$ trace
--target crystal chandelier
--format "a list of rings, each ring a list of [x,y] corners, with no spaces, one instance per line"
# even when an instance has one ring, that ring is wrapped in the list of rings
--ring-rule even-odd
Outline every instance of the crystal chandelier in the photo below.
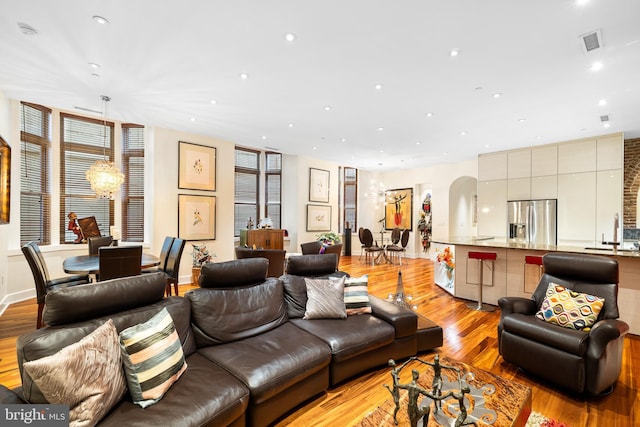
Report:
[[[104,198],[113,199],[115,192],[119,190],[124,180],[124,176],[114,163],[108,160],[106,156],[106,127],[107,104],[111,98],[102,94],[104,116],[103,123],[103,153],[104,159],[96,161],[85,173],[86,178],[89,182],[93,190],[98,198]]]

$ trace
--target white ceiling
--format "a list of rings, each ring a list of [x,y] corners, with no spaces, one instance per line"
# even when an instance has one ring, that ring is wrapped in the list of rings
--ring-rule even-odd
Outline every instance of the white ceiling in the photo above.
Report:
[[[478,153],[563,141],[623,131],[626,138],[640,137],[640,0],[590,0],[579,6],[575,0],[224,0],[106,0],[0,0],[0,89],[7,97],[87,114],[75,107],[102,110],[100,95],[109,95],[108,118],[211,136],[245,146],[276,149],[284,153],[311,156],[365,169],[393,170],[452,162],[476,157]],[[583,52],[580,35],[600,29],[604,47],[589,53]],[[27,23],[39,32],[34,36],[24,36],[17,23]],[[92,18],[95,14],[109,19],[109,25],[98,25]],[[594,61],[601,61],[604,67],[596,73],[589,69]],[[604,129],[599,116],[610,116],[610,128]],[[295,42],[284,40],[288,32],[296,34]],[[449,55],[454,47],[460,52],[456,58]],[[101,65],[94,71],[88,63]]]

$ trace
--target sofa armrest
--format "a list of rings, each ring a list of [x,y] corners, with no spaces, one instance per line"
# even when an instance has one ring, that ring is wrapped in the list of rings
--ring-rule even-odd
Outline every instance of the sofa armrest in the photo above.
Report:
[[[0,385],[0,404],[24,404],[29,403],[23,399],[20,395],[4,386],[5,385]]]
[[[629,330],[629,325],[623,321],[615,319],[605,319],[595,323],[589,333],[589,346],[588,350],[589,356],[595,359],[599,359],[609,343],[627,334]]]
[[[503,316],[507,314],[516,313],[531,315],[535,314],[537,312],[537,308],[536,304],[534,300],[520,297],[502,297],[498,299],[498,304],[501,310],[501,315]]]
[[[417,331],[417,323],[418,319],[416,314],[410,310],[396,305],[390,302],[381,299],[370,294],[370,302],[372,309],[372,314],[377,317],[385,321],[393,326],[395,330],[395,339],[415,335]]]

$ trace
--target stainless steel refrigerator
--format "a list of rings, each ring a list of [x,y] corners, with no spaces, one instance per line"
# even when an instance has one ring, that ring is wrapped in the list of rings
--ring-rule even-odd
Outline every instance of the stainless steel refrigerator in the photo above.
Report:
[[[508,214],[507,235],[510,242],[521,243],[525,243],[537,245],[557,245],[557,199],[543,199],[541,200],[524,200],[508,201]]]

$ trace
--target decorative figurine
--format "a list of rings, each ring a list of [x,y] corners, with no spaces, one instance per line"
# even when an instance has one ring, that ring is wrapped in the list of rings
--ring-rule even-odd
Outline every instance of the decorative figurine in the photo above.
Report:
[[[408,390],[409,403],[408,401],[408,411],[411,427],[417,427],[421,418],[423,421],[423,427],[427,427],[430,410],[429,404],[421,408],[419,407],[418,402],[420,395],[423,395],[432,399],[435,401],[437,398],[426,390],[417,385],[417,381],[419,377],[419,373],[415,368],[412,372],[412,382],[409,384],[400,384],[396,387]],[[397,420],[395,420],[395,421],[397,425]]]
[[[249,217],[247,224],[247,229],[253,229],[254,225],[254,223],[251,217]]]
[[[77,237],[74,241],[74,243],[78,244],[83,242],[84,238],[82,231],[77,221],[77,214],[74,212],[70,212],[68,215],[69,222],[68,225],[68,230],[73,232]]]

